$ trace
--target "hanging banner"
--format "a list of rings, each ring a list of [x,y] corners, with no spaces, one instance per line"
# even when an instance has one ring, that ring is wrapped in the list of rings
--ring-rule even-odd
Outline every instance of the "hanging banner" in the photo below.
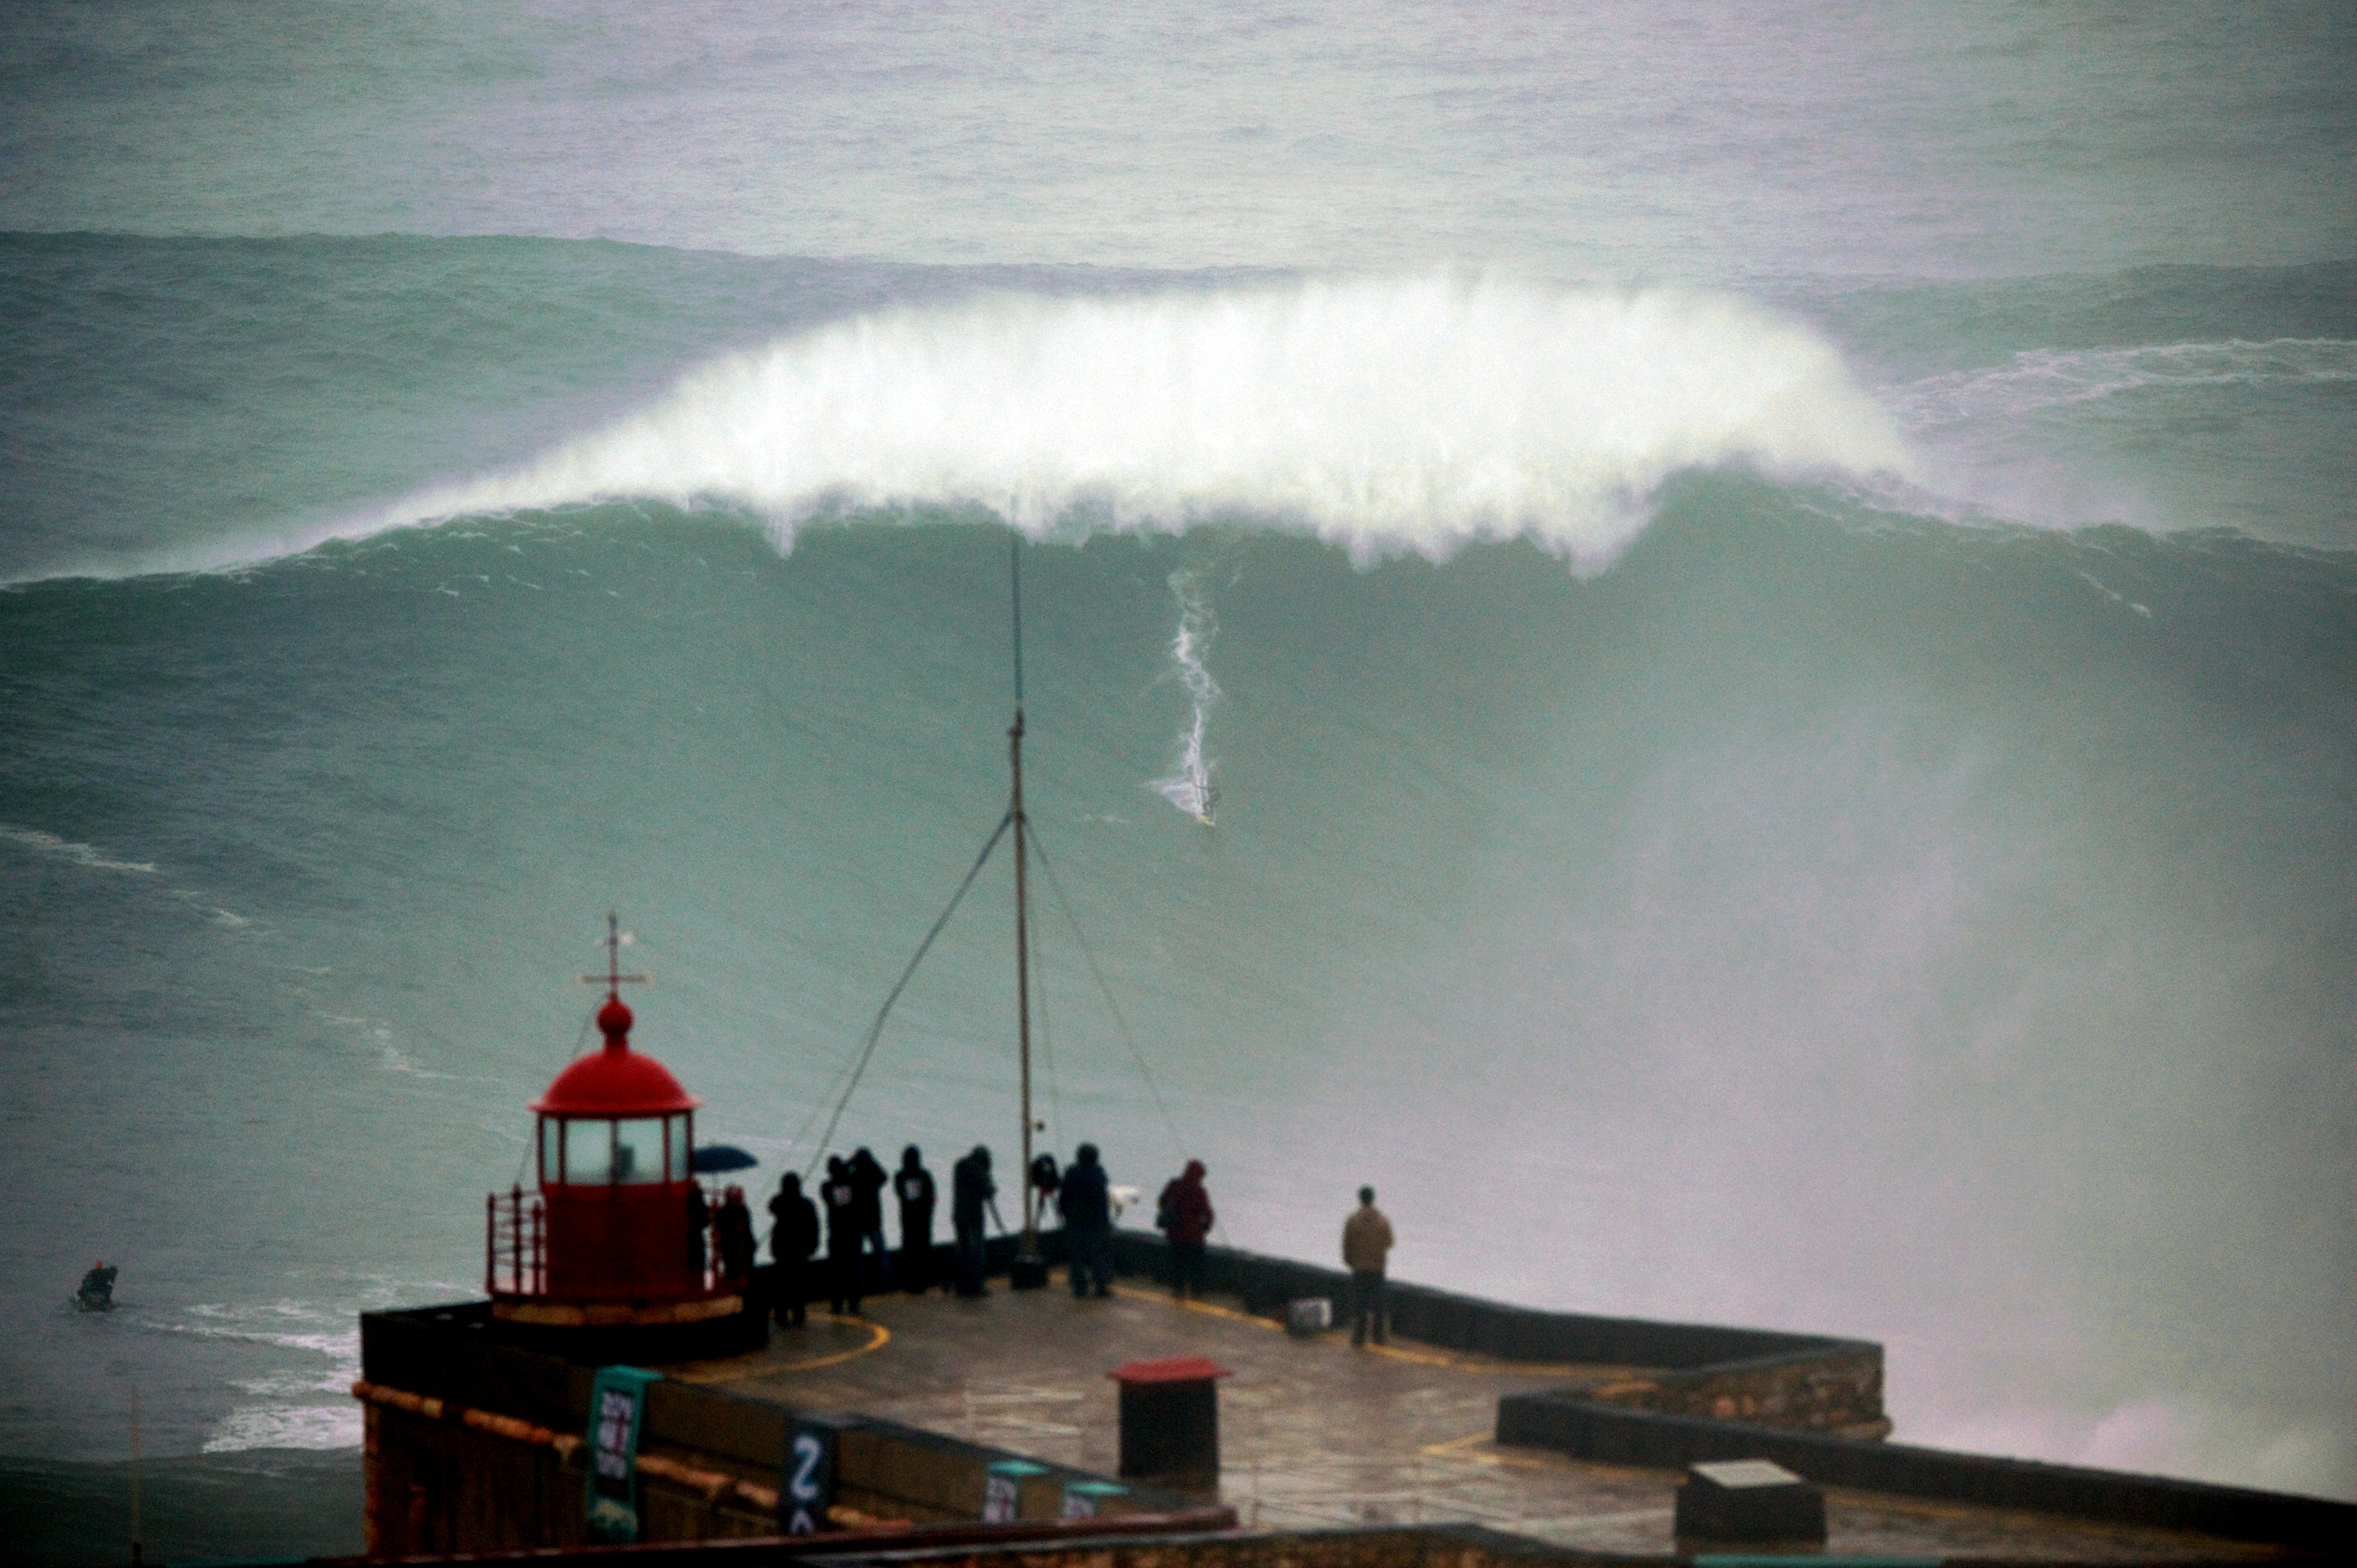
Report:
[[[647,1385],[661,1380],[661,1373],[626,1366],[599,1368],[593,1380],[588,1421],[591,1454],[585,1487],[588,1538],[595,1542],[635,1543],[640,1538],[639,1497],[636,1466]]]
[[[793,1421],[789,1428],[787,1452],[779,1504],[781,1528],[788,1534],[813,1534],[828,1528],[827,1512],[834,1499],[838,1426],[827,1421],[804,1418]]]

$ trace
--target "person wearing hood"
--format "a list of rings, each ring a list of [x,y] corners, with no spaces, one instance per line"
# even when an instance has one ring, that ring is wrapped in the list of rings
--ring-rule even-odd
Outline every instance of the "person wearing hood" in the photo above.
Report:
[[[841,1156],[830,1156],[822,1197],[825,1208],[832,1312],[857,1316],[862,1303],[861,1254],[862,1233],[856,1188],[848,1164]]]
[[[871,1278],[878,1288],[889,1288],[889,1260],[886,1242],[881,1196],[891,1179],[867,1146],[857,1148],[848,1166],[856,1195],[861,1270],[864,1284]],[[873,1274],[869,1274],[868,1256],[873,1253]]]
[[[767,1207],[772,1218],[771,1244],[777,1273],[776,1310],[780,1323],[797,1327],[806,1323],[806,1305],[810,1294],[810,1261],[819,1243],[820,1227],[816,1208],[802,1190],[799,1174],[788,1171],[780,1179],[779,1191]]]
[[[1042,1150],[1032,1160],[1029,1172],[1029,1184],[1037,1195],[1037,1207],[1033,1212],[1044,1212],[1049,1203],[1055,1198],[1062,1180],[1062,1176],[1053,1153]]]
[[[1208,1171],[1200,1160],[1189,1160],[1182,1175],[1167,1183],[1158,1197],[1157,1225],[1165,1232],[1169,1244],[1174,1294],[1183,1300],[1191,1294],[1200,1300],[1206,1240],[1215,1222],[1215,1214],[1202,1181]]]
[[[1077,1149],[1074,1163],[1062,1173],[1058,1202],[1063,1219],[1071,1293],[1077,1298],[1092,1294],[1099,1298],[1109,1296],[1113,1268],[1112,1219],[1108,1176],[1094,1144],[1083,1143]]]
[[[740,1286],[749,1281],[757,1249],[750,1215],[742,1187],[731,1185],[725,1189],[724,1199],[715,1219],[716,1245],[723,1278]]]
[[[910,1294],[923,1294],[934,1279],[932,1226],[937,1196],[935,1178],[923,1164],[920,1148],[912,1144],[905,1148],[901,1166],[893,1180],[898,1204],[901,1246],[898,1274],[903,1288]]]
[[[995,1212],[996,1187],[991,1176],[991,1156],[987,1147],[978,1144],[953,1165],[952,1218],[955,1235],[955,1293],[963,1297],[987,1294],[985,1215],[986,1208]]]

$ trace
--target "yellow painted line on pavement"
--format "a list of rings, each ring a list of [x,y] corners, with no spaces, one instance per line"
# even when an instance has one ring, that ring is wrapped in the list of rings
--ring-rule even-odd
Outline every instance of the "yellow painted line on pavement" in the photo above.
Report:
[[[1165,1292],[1116,1283],[1112,1288],[1115,1294],[1126,1298],[1146,1301],[1157,1301],[1202,1315],[1281,1332],[1282,1324],[1239,1310],[1193,1299],[1176,1298]]]
[[[744,1359],[734,1359],[711,1371],[672,1374],[676,1380],[696,1383],[746,1380],[826,1368],[841,1364],[878,1350],[891,1340],[890,1331],[883,1325],[863,1317],[822,1314],[827,1322],[837,1326],[864,1328],[869,1331],[867,1342],[856,1348],[776,1365],[763,1361],[747,1367]]]
[[[1560,1456],[1537,1457],[1492,1452],[1468,1452],[1476,1445],[1493,1443],[1492,1435],[1488,1433],[1477,1433],[1456,1439],[1424,1445],[1417,1452],[1429,1457],[1458,1459],[1491,1465],[1529,1468],[1555,1468],[1563,1466]]]
[[[1593,1364],[1544,1364],[1498,1362],[1471,1362],[1437,1349],[1411,1349],[1390,1345],[1370,1344],[1356,1348],[1405,1362],[1487,1376],[1549,1378],[1563,1377],[1595,1377],[1600,1369]],[[1111,1287],[1116,1295],[1144,1301],[1158,1301],[1203,1315],[1281,1332],[1285,1326],[1275,1320],[1200,1300],[1175,1298],[1165,1292],[1116,1283]]]
[[[843,1363],[879,1349],[891,1340],[890,1331],[883,1325],[862,1317],[828,1314],[828,1320],[834,1324],[849,1326],[863,1326],[872,1333],[866,1344],[852,1349],[787,1364],[778,1369],[781,1372],[820,1369]]]

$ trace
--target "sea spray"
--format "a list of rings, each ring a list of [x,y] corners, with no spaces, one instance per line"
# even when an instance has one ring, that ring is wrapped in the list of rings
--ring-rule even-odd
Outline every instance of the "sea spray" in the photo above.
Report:
[[[1315,534],[1363,561],[1406,553],[1440,560],[1473,541],[1526,538],[1588,570],[1602,567],[1643,528],[1659,486],[1681,470],[1740,465],[1775,475],[1905,473],[1912,465],[1896,426],[1824,339],[1804,326],[1735,297],[1701,292],[1570,290],[1432,276],[1077,298],[1005,295],[963,305],[871,314],[705,365],[648,407],[517,468],[420,492],[322,533],[360,533],[448,518],[621,498],[743,508],[767,519],[781,545],[806,521],[854,513],[991,513],[1029,532],[1177,532],[1206,520],[1240,520]]]
[[[1219,795],[1212,776],[1218,763],[1207,755],[1205,743],[1210,714],[1222,693],[1204,661],[1218,625],[1202,595],[1197,575],[1185,569],[1171,573],[1168,581],[1178,608],[1178,622],[1170,646],[1168,674],[1186,691],[1191,706],[1189,725],[1178,739],[1175,771],[1148,784],[1178,809],[1209,826],[1215,821]]]
[[[2147,390],[2323,385],[2357,381],[2357,341],[2281,338],[2260,342],[2238,340],[2140,345],[2080,349],[2038,349],[2017,351],[2001,366],[1945,372],[1891,391],[1887,400],[1901,424],[1911,431],[1972,420],[2017,419],[2050,407],[2089,403]]]

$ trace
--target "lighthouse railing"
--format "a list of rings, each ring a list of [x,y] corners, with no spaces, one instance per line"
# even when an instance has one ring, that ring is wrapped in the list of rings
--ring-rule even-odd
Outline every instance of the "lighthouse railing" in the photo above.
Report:
[[[663,1239],[679,1236],[667,1223],[671,1188],[609,1187],[590,1189],[601,1194],[647,1193],[664,1212],[661,1219],[640,1205],[632,1212],[642,1231],[609,1237],[600,1223],[598,1254],[605,1266],[596,1278],[582,1278],[578,1262],[559,1279],[565,1301],[621,1301],[718,1296],[745,1290],[747,1278],[730,1272],[723,1253],[716,1216],[721,1201],[711,1190],[705,1193],[705,1224],[687,1237],[689,1253],[676,1263]],[[495,1298],[545,1298],[551,1296],[550,1208],[544,1194],[518,1186],[487,1194],[484,1264],[486,1294]],[[579,1223],[578,1204],[571,1220],[560,1218],[560,1227]]]
[[[487,1197],[486,1262],[486,1291],[488,1294],[535,1296],[546,1294],[546,1210],[539,1193],[527,1193],[518,1185],[508,1194],[490,1193]]]

